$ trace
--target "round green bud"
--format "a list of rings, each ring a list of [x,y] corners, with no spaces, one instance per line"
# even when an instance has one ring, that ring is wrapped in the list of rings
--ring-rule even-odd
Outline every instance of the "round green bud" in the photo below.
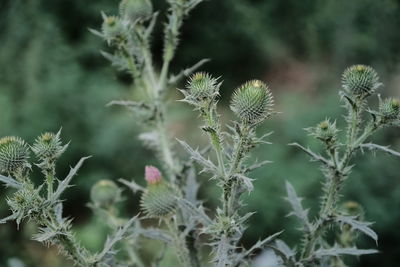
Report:
[[[90,196],[93,203],[98,206],[104,208],[110,207],[118,201],[120,197],[120,191],[118,187],[113,181],[109,180],[101,180],[98,182],[92,187]]]
[[[31,149],[38,158],[42,160],[47,160],[45,159],[51,160],[56,159],[63,153],[64,149],[64,148],[61,143],[60,136],[59,138],[59,134],[60,133],[56,134],[48,132],[39,136],[35,141]]]
[[[271,93],[268,87],[264,82],[257,80],[253,80],[246,83],[237,89],[233,94],[231,102],[231,109],[243,122],[252,124],[261,122],[270,116],[272,111],[273,103],[273,98]]]
[[[146,215],[150,218],[160,218],[165,217],[172,214],[175,210],[177,206],[177,197],[179,196],[179,192],[176,187],[164,181],[162,181],[152,184],[149,183],[147,190],[142,194],[141,201],[141,205],[142,209]]]
[[[214,78],[209,74],[204,72],[198,72],[191,76],[187,85],[187,89],[188,91],[190,96],[195,100],[200,101],[208,99],[213,99],[218,93],[219,88],[218,79]]]
[[[29,166],[28,160],[29,156],[29,149],[25,141],[18,137],[8,136],[9,137],[4,137],[0,139],[0,173],[12,173],[22,168]]]
[[[136,21],[145,19],[151,16],[152,12],[153,12],[153,8],[152,4],[150,0],[122,0],[120,4],[120,16],[123,18],[128,20],[132,22],[136,22]]]
[[[399,120],[400,118],[400,103],[399,99],[391,98],[387,98],[380,103],[379,110],[384,120],[388,121],[392,121]]]
[[[376,71],[372,68],[368,66],[362,65],[355,65],[350,67],[345,70],[342,76],[342,85],[345,90],[349,93],[361,98],[364,98],[370,95],[372,95],[381,84],[379,81],[379,77]]]

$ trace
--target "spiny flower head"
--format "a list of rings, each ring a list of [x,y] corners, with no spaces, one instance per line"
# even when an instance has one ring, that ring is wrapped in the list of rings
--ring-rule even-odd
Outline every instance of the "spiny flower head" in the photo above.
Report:
[[[101,180],[98,182],[92,187],[90,197],[91,195],[91,199],[94,204],[100,207],[105,208],[109,207],[116,203],[120,198],[120,191],[118,187],[113,181],[109,180]]]
[[[22,168],[29,166],[28,160],[29,156],[29,149],[25,141],[18,137],[11,136],[7,136],[0,139],[0,173],[12,173]]]
[[[191,98],[195,101],[200,101],[208,99],[213,99],[216,95],[217,97],[220,84],[219,86],[218,80],[217,78],[213,78],[210,74],[203,72],[198,72],[194,74],[193,74],[189,80],[187,86],[187,90]]]
[[[355,65],[347,68],[344,72],[342,76],[342,85],[345,91],[353,95],[362,99],[374,93],[378,88],[381,84],[379,81],[379,77],[376,71],[371,67],[364,65]]]
[[[234,93],[231,102],[231,109],[243,122],[252,124],[261,122],[270,116],[272,111],[273,103],[273,98],[271,93],[267,85],[263,82],[259,80],[252,80],[239,87]]]
[[[64,152],[68,145],[63,146],[61,142],[60,137],[61,131],[60,131],[56,134],[49,132],[47,132],[39,136],[35,141],[35,142],[32,147],[32,150],[37,157],[42,161],[51,160],[49,161],[54,160],[60,157],[63,152]]]
[[[104,37],[108,43],[119,42],[123,41],[125,38],[124,27],[121,21],[118,17],[114,16],[107,16],[103,13],[102,15],[103,17],[102,32],[104,36]]]
[[[380,102],[379,110],[384,120],[387,121],[392,122],[390,121],[400,120],[400,100],[395,98],[388,98]]]
[[[133,23],[147,18],[152,15],[153,9],[153,8],[152,4],[150,0],[122,0],[120,4],[120,16],[124,19],[126,19]]]
[[[146,215],[151,218],[159,218],[167,216],[173,213],[176,208],[177,204],[177,196],[179,196],[179,190],[173,185],[163,180],[160,171],[156,168],[152,166],[147,166],[145,170],[145,178],[148,183],[147,190],[143,194],[141,198],[141,206]]]

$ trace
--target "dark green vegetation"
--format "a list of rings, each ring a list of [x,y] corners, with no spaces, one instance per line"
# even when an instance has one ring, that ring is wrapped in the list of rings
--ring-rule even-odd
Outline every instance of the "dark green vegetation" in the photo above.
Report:
[[[184,27],[182,37],[185,41],[174,66],[186,67],[200,58],[208,57],[213,60],[202,68],[227,80],[221,89],[222,101],[226,101],[235,87],[251,78],[261,78],[268,82],[276,100],[277,110],[284,112],[262,127],[275,130],[271,140],[275,144],[258,149],[259,158],[273,160],[274,163],[252,175],[259,178],[255,183],[255,192],[249,199],[248,210],[258,211],[251,220],[252,229],[244,243],[250,245],[258,239],[285,228],[284,239],[289,241],[297,235],[293,218],[285,218],[290,208],[284,201],[284,180],[288,179],[305,198],[305,206],[316,206],[322,178],[318,170],[300,152],[286,144],[293,141],[306,144],[312,142],[301,129],[314,125],[326,117],[339,117],[338,97],[339,77],[345,66],[357,63],[369,64],[377,69],[384,81],[389,81],[381,91],[383,95],[400,96],[398,64],[400,57],[400,33],[400,2],[367,0],[313,1],[213,0],[207,2],[194,11],[189,21]],[[116,1],[40,0],[21,1],[15,0],[1,0],[0,5],[0,136],[16,134],[30,141],[41,132],[56,131],[63,126],[63,136],[71,138],[72,144],[60,163],[60,174],[69,170],[65,162],[76,162],[81,156],[94,155],[82,168],[74,190],[68,190],[66,213],[75,218],[79,238],[90,248],[98,248],[102,224],[91,219],[91,211],[84,206],[88,202],[90,187],[99,179],[136,178],[138,183],[143,183],[143,167],[154,162],[154,156],[142,147],[135,137],[136,125],[124,110],[104,107],[110,100],[129,97],[129,77],[115,72],[97,51],[104,48],[99,40],[88,32],[87,28],[97,28],[101,23],[100,10],[115,13]],[[352,266],[395,266],[400,259],[400,235],[397,230],[400,219],[400,182],[398,172],[398,159],[379,153],[376,158],[366,152],[345,188],[345,199],[359,202],[366,209],[366,221],[377,221],[374,229],[380,236],[378,249],[383,253],[364,257]],[[25,225],[16,233],[13,225],[0,225],[0,252],[3,266],[10,257],[18,257],[31,266],[55,266],[60,263],[54,251],[48,252],[39,244],[28,240],[31,225]],[[171,107],[175,112],[171,120],[177,123],[171,131],[178,137],[191,135],[194,141],[206,142],[206,136],[198,137],[196,127],[192,122],[195,115],[185,104],[175,103]],[[379,143],[400,145],[397,128],[378,135]],[[140,207],[126,204],[125,214],[135,214]],[[0,217],[8,214],[4,203],[0,203]],[[202,190],[203,198],[212,198],[210,190]],[[373,243],[366,239],[364,247],[374,247]],[[153,46],[161,48],[160,40],[154,40]],[[175,99],[181,98],[177,91]],[[128,199],[132,194],[124,194]]]

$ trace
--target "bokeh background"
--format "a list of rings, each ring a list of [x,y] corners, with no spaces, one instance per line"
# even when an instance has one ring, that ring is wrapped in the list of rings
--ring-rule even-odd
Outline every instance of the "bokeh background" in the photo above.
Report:
[[[311,215],[316,213],[322,178],[317,166],[300,152],[286,145],[293,140],[320,149],[303,130],[328,117],[338,120],[339,125],[343,125],[343,110],[339,105],[340,74],[346,66],[358,63],[369,64],[378,70],[385,85],[381,90],[382,95],[400,96],[400,1],[396,0],[234,0],[209,0],[197,7],[183,28],[182,41],[174,66],[176,71],[192,64],[203,57],[213,59],[203,69],[224,79],[220,109],[226,121],[233,117],[227,108],[230,95],[234,88],[249,79],[258,78],[268,82],[276,98],[276,110],[283,112],[265,124],[260,131],[273,130],[272,144],[256,150],[255,157],[271,160],[275,162],[251,174],[256,179],[254,193],[246,197],[246,210],[257,212],[251,219],[242,244],[249,246],[257,240],[284,228],[283,239],[293,246],[299,238],[294,219],[285,217],[290,209],[283,199],[285,179],[293,183],[300,195],[305,197],[304,205],[312,207]],[[94,218],[87,205],[91,186],[100,179],[135,178],[138,183],[143,183],[143,169],[146,164],[157,164],[153,154],[142,146],[136,137],[140,130],[130,113],[122,109],[104,107],[109,100],[131,98],[130,78],[115,71],[99,53],[105,46],[98,38],[89,33],[88,28],[98,28],[101,23],[100,10],[109,14],[117,12],[118,0],[0,0],[0,135],[18,135],[31,142],[39,134],[45,131],[56,131],[62,126],[64,140],[71,140],[70,148],[59,163],[58,172],[61,178],[81,156],[94,155],[84,166],[75,180],[76,186],[66,194],[65,213],[74,218],[76,232],[83,245],[94,250],[99,248],[106,235],[106,227]],[[343,199],[360,202],[366,211],[366,220],[376,222],[374,228],[379,235],[379,254],[362,257],[350,266],[397,266],[400,261],[400,191],[399,160],[383,154],[372,155],[367,153],[357,158],[357,165],[346,185]],[[36,226],[26,223],[17,232],[13,223],[0,226],[0,266],[18,266],[22,262],[27,266],[70,266],[52,249],[47,249],[29,239]],[[170,108],[171,135],[199,145],[206,144],[207,138],[199,132],[195,113],[183,103],[172,102]],[[400,149],[399,129],[388,129],[375,136],[376,141]],[[126,190],[120,212],[130,217],[138,211],[138,198]],[[200,193],[210,208],[216,205],[218,194],[207,182]],[[153,44],[156,59],[162,46],[161,37],[162,27],[158,26]],[[0,214],[3,218],[8,214],[5,199],[8,190],[1,188]],[[361,237],[359,247],[374,247],[374,243]],[[165,1],[157,0],[154,4],[158,9],[165,10]],[[170,98],[177,99],[181,96],[174,90]]]

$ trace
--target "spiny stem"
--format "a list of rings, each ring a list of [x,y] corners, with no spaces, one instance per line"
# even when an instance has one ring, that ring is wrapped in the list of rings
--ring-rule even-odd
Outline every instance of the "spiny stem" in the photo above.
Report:
[[[167,218],[164,220],[169,230],[169,231],[172,235],[173,240],[173,244],[176,250],[177,256],[179,261],[182,265],[184,267],[191,267],[193,266],[191,260],[190,254],[185,241],[180,235],[180,232],[175,222],[171,222],[171,218]]]

